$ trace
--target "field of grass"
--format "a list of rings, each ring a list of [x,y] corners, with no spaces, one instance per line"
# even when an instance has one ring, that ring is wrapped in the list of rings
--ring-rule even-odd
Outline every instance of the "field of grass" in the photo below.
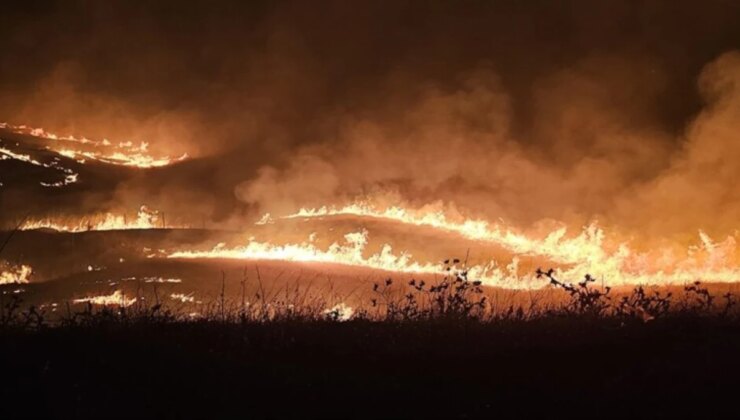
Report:
[[[372,418],[419,417],[423,418],[520,417],[715,417],[736,412],[732,398],[726,398],[740,374],[740,326],[732,295],[714,296],[700,284],[687,285],[680,297],[637,289],[618,296],[585,280],[573,285],[559,281],[550,272],[541,272],[563,296],[562,303],[535,310],[512,306],[492,313],[484,291],[461,271],[434,285],[380,283],[373,287],[375,299],[349,316],[315,302],[300,307],[275,301],[241,306],[239,302],[215,301],[208,312],[194,318],[161,305],[73,309],[54,320],[14,299],[4,299],[0,332],[0,400],[4,417],[106,417]]]

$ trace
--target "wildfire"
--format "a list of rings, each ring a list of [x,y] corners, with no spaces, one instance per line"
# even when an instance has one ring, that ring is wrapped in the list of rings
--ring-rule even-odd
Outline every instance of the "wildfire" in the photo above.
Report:
[[[88,160],[97,161],[108,164],[142,168],[162,167],[185,160],[189,157],[186,153],[178,157],[161,156],[157,157],[150,155],[148,149],[150,145],[146,142],[136,143],[129,141],[115,143],[105,139],[99,141],[91,140],[85,137],[61,136],[47,131],[42,128],[35,128],[24,125],[14,125],[6,123],[0,123],[0,128],[16,133],[54,141],[53,145],[47,146],[48,149],[84,164]],[[71,147],[77,145],[77,149]]]
[[[195,302],[195,298],[192,294],[174,293],[173,293],[169,295],[171,299],[179,301],[183,303],[193,303]]]
[[[351,307],[342,302],[338,304],[331,308],[325,310],[324,313],[331,318],[340,321],[347,321],[351,319],[354,314],[354,308]]]
[[[60,187],[78,182],[79,175],[70,169],[61,167],[58,161],[54,160],[50,163],[44,163],[32,158],[31,156],[26,154],[16,153],[4,147],[0,147],[0,160],[4,160],[13,159],[32,164],[32,165],[55,170],[64,174],[63,180],[51,183],[41,182],[40,185],[47,187]]]
[[[112,294],[108,295],[102,295],[89,297],[78,299],[73,300],[74,303],[89,303],[94,305],[109,306],[120,306],[127,307],[135,303],[138,300],[135,298],[130,298],[125,296],[120,290],[115,290]]]
[[[81,163],[85,163],[87,159],[94,160],[108,164],[128,166],[142,168],[149,168],[166,166],[176,162],[182,161],[188,158],[188,154],[184,154],[176,158],[164,157],[156,158],[145,154],[135,148],[124,151],[119,151],[107,154],[83,151],[78,151],[70,149],[56,149],[55,151],[62,155],[76,160]]]
[[[604,232],[594,224],[585,228],[581,234],[574,238],[566,239],[567,229],[563,227],[551,232],[544,240],[533,239],[506,227],[491,224],[485,220],[475,219],[467,219],[460,222],[450,221],[443,211],[425,212],[409,210],[396,206],[389,207],[384,210],[378,210],[368,204],[356,203],[342,207],[323,207],[315,209],[302,208],[296,213],[283,218],[312,218],[344,215],[382,219],[420,227],[427,227],[461,235],[464,238],[496,244],[516,254],[545,256],[557,263],[572,264],[588,259],[604,260],[605,254],[603,244]]]
[[[44,228],[64,232],[106,231],[111,230],[151,229],[165,227],[161,221],[160,213],[142,205],[137,213],[136,218],[128,218],[124,215],[119,215],[108,213],[95,217],[87,219],[79,219],[62,221],[53,219],[33,220],[26,221],[19,229],[26,230],[40,229]]]
[[[144,280],[145,283],[181,283],[182,281],[181,279],[177,278],[172,278],[152,277],[145,277]]]
[[[246,246],[228,249],[222,243],[210,250],[202,251],[177,251],[169,254],[167,258],[215,258],[261,260],[271,260],[335,264],[401,273],[436,274],[445,274],[447,266],[441,263],[422,263],[413,261],[412,255],[404,251],[395,255],[390,244],[384,244],[379,252],[366,257],[364,253],[368,242],[368,231],[351,232],[344,236],[345,244],[333,243],[325,250],[318,248],[311,240],[298,244],[275,245],[251,240]],[[468,267],[470,275],[489,284],[516,288],[533,287],[534,277],[518,276],[518,261],[516,260],[505,267],[499,267],[494,261],[484,265]]]
[[[20,266],[11,268],[5,271],[0,271],[0,285],[9,284],[14,284],[29,283],[30,277],[33,272],[32,267],[25,265],[20,265]]]
[[[495,244],[510,251],[513,256],[509,261],[478,259],[478,263],[466,266],[470,276],[489,285],[518,289],[537,288],[545,285],[546,281],[535,278],[532,267],[521,271],[519,265],[520,257],[538,256],[556,267],[556,272],[559,277],[577,280],[589,273],[605,285],[615,286],[637,284],[681,284],[700,280],[708,282],[735,282],[740,280],[740,269],[737,263],[737,245],[734,236],[717,242],[701,231],[698,243],[681,252],[674,248],[653,250],[647,253],[636,252],[626,243],[607,241],[605,231],[595,225],[586,226],[577,236],[567,235],[566,228],[559,228],[542,237],[531,237],[514,229],[476,219],[454,221],[441,212],[426,212],[395,207],[379,211],[368,205],[355,204],[339,208],[303,209],[284,218],[304,218],[329,217],[343,215],[384,219],[412,226],[436,229],[446,233],[459,235],[470,240]],[[148,258],[217,258],[321,263],[342,265],[401,273],[444,274],[448,267],[440,262],[417,261],[408,251],[395,252],[390,244],[383,244],[377,253],[368,253],[368,230],[346,233],[343,242],[335,242],[324,249],[315,244],[315,234],[311,234],[307,240],[301,243],[279,244],[249,240],[244,246],[228,248],[222,243],[209,250],[176,250],[150,254]],[[129,220],[124,216],[107,214],[89,221],[62,222],[53,220],[27,221],[21,229],[51,228],[59,231],[78,232],[94,230],[147,229],[162,227],[159,213],[142,206],[136,217]],[[261,218],[258,224],[275,223],[270,216]]]
[[[206,251],[180,251],[169,254],[167,258],[225,258],[267,260],[278,260],[302,262],[316,262],[360,266],[391,271],[404,272],[434,273],[439,272],[439,267],[431,264],[420,264],[411,262],[411,256],[405,253],[394,255],[390,245],[384,245],[380,252],[367,258],[362,255],[367,243],[367,231],[349,233],[344,236],[347,243],[343,245],[335,242],[325,251],[320,249],[311,242],[305,242],[298,244],[276,245],[251,240],[246,246],[232,249],[226,249],[223,243],[217,245],[214,249]]]
[[[639,284],[679,284],[699,280],[711,282],[734,282],[740,280],[740,270],[737,263],[735,238],[730,236],[721,242],[715,242],[703,232],[699,233],[700,244],[690,247],[682,256],[673,250],[661,249],[648,253],[640,253],[633,250],[625,242],[607,246],[605,232],[594,224],[586,227],[576,237],[568,237],[566,228],[556,229],[542,239],[529,237],[512,229],[477,219],[468,219],[457,222],[450,220],[442,211],[426,212],[406,209],[401,207],[389,207],[382,211],[363,203],[356,203],[343,207],[323,207],[316,209],[303,209],[284,218],[309,218],[338,216],[342,215],[383,219],[418,227],[426,227],[460,235],[467,239],[495,244],[519,256],[539,256],[566,267],[558,271],[559,275],[576,279],[582,278],[587,273],[610,285]],[[486,269],[478,270],[479,276],[490,284],[500,284],[500,277],[486,276]],[[505,276],[507,284],[512,274],[516,275],[516,257]],[[477,273],[472,269],[471,275]]]

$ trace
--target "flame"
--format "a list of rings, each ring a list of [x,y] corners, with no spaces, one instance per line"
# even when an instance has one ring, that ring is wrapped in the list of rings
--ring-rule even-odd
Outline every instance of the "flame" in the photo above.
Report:
[[[341,207],[304,208],[284,218],[304,218],[327,217],[345,215],[389,220],[417,227],[427,227],[459,235],[467,239],[495,244],[519,256],[542,256],[553,263],[567,266],[557,271],[559,275],[578,280],[588,273],[609,285],[644,284],[680,284],[700,280],[710,282],[731,282],[740,281],[740,270],[737,263],[737,249],[735,237],[729,236],[721,243],[715,243],[705,232],[699,232],[700,244],[690,247],[684,255],[677,255],[673,250],[661,249],[647,253],[633,251],[626,242],[608,246],[605,232],[595,224],[587,225],[576,237],[566,237],[567,231],[564,227],[551,232],[542,239],[530,237],[513,229],[478,219],[466,219],[458,222],[450,220],[442,211],[419,211],[393,206],[380,211],[370,205],[360,202]],[[510,271],[515,271],[517,260],[515,256]],[[485,277],[486,269],[482,269],[483,281],[492,279]],[[499,283],[499,278],[494,277],[495,283]]]
[[[509,262],[483,259],[481,264],[468,266],[469,277],[479,280],[488,285],[517,289],[527,289],[541,287],[547,284],[544,280],[537,279],[531,269],[520,273],[519,261],[522,256],[540,256],[556,267],[556,274],[562,278],[579,279],[588,274],[600,280],[602,284],[613,286],[641,284],[650,285],[683,284],[699,280],[707,282],[734,282],[740,280],[740,270],[737,263],[737,242],[730,236],[718,243],[704,232],[699,232],[699,242],[680,253],[673,248],[659,249],[642,253],[631,249],[627,243],[608,241],[606,233],[595,224],[587,226],[576,236],[568,235],[565,228],[556,229],[543,237],[532,237],[508,227],[476,219],[454,221],[441,212],[427,212],[396,207],[379,210],[367,205],[355,204],[339,208],[302,209],[296,213],[283,218],[310,218],[346,215],[384,219],[416,227],[432,228],[472,240],[495,244],[510,251],[514,255]],[[390,244],[384,244],[376,254],[367,255],[368,231],[346,233],[343,243],[335,242],[323,250],[315,244],[315,233],[302,243],[280,244],[250,240],[244,246],[232,248],[219,244],[211,250],[179,250],[167,252],[150,253],[149,258],[217,258],[303,262],[335,264],[401,273],[444,274],[447,268],[444,263],[416,261],[408,251],[396,253]],[[158,213],[142,206],[136,219],[128,220],[124,217],[107,214],[94,222],[61,223],[49,220],[26,222],[21,229],[49,228],[70,232],[94,230],[145,229],[160,227]],[[276,222],[269,216],[265,216],[257,223],[262,224]]]
[[[113,165],[117,165],[140,168],[149,168],[165,166],[185,160],[189,157],[186,152],[178,157],[161,156],[157,158],[148,153],[149,144],[145,142],[136,143],[129,141],[114,143],[106,139],[99,141],[91,140],[85,137],[61,136],[47,131],[42,128],[35,128],[24,125],[14,125],[6,123],[0,123],[0,128],[19,134],[41,138],[54,141],[53,145],[47,146],[47,149],[82,163],[91,160]],[[78,145],[77,149],[72,148],[71,145]]]
[[[338,321],[347,321],[351,319],[354,314],[355,310],[351,307],[342,302],[333,307],[324,311],[324,314],[328,315],[329,317]]]
[[[161,167],[185,160],[189,157],[186,153],[179,157],[173,158],[168,156],[157,158],[136,151],[130,150],[126,152],[119,151],[108,154],[73,150],[67,148],[54,150],[58,153],[66,157],[72,158],[81,163],[85,163],[87,159],[115,165],[119,165],[143,168]]]
[[[345,244],[333,243],[325,250],[319,249],[311,240],[298,244],[275,245],[251,240],[246,246],[228,249],[222,243],[210,250],[202,251],[176,251],[169,254],[167,258],[185,258],[189,259],[208,258],[215,258],[261,260],[272,260],[298,262],[327,263],[401,273],[434,274],[445,274],[447,266],[441,263],[422,263],[413,261],[412,255],[406,252],[394,254],[391,245],[385,243],[379,252],[366,257],[364,253],[368,240],[368,231],[362,231],[344,234]],[[505,267],[499,267],[494,261],[484,265],[468,267],[469,275],[488,284],[514,288],[532,287],[535,280],[532,276],[518,276],[518,261],[516,260]]]
[[[152,277],[145,277],[144,280],[145,283],[181,283],[182,281],[181,279],[177,278],[172,278]]]
[[[20,230],[47,229],[52,229],[57,231],[66,232],[102,231],[117,230],[148,229],[160,228],[164,227],[160,219],[160,213],[150,209],[146,206],[142,205],[137,213],[136,218],[128,218],[123,215],[119,215],[108,213],[85,220],[81,219],[66,221],[52,219],[34,220],[28,220],[21,225]]]
[[[470,267],[470,275],[492,285],[517,288],[539,287],[544,283],[533,278],[531,273],[519,273],[519,256],[540,256],[559,267],[556,271],[559,276],[574,279],[590,274],[606,285],[647,284],[679,284],[700,280],[710,282],[734,282],[740,280],[736,239],[732,235],[719,242],[700,231],[698,243],[679,253],[673,248],[662,248],[647,252],[638,252],[625,243],[607,237],[605,231],[596,224],[587,225],[573,237],[564,226],[553,230],[543,237],[533,237],[508,226],[479,219],[450,218],[445,212],[413,209],[397,206],[379,209],[365,202],[358,202],[341,207],[302,208],[298,212],[282,217],[287,219],[347,216],[388,220],[420,228],[430,228],[478,242],[494,244],[511,252],[515,256],[505,265],[493,261]],[[367,231],[347,233],[344,244],[334,243],[326,250],[320,249],[311,241],[295,244],[280,245],[250,240],[245,246],[229,249],[222,244],[209,251],[182,250],[169,253],[168,258],[226,258],[280,260],[338,264],[407,273],[444,273],[445,267],[440,263],[415,261],[409,252],[394,253],[390,245],[386,243],[378,253],[366,257]],[[176,158],[150,156],[147,143],[98,141],[70,136],[62,137],[39,128],[0,123],[0,128],[57,142],[47,148],[82,163],[91,160],[117,165],[145,168],[164,166],[186,159],[187,155]],[[94,230],[145,229],[160,227],[158,213],[142,207],[134,220],[128,220],[125,216],[108,213],[89,220],[63,221],[50,219],[26,222],[20,229],[50,228],[61,231],[78,232]],[[59,166],[58,162],[45,163],[5,148],[0,148],[0,159],[15,159],[64,172],[64,180],[40,184],[46,187],[60,187],[78,182],[78,174]],[[262,225],[275,223],[275,219],[268,213],[256,223]]]
[[[356,203],[342,207],[301,208],[299,212],[283,217],[287,219],[296,218],[312,218],[345,215],[389,220],[418,227],[428,227],[460,235],[467,239],[492,243],[517,254],[545,256],[557,263],[571,264],[594,258],[603,259],[603,231],[594,224],[586,227],[580,235],[572,239],[564,239],[567,231],[564,227],[551,232],[543,241],[530,238],[509,228],[491,224],[485,220],[475,219],[467,219],[461,222],[450,221],[443,211],[429,212],[420,212],[396,206],[389,207],[384,210],[378,210],[368,204]]]
[[[431,264],[420,264],[411,262],[411,255],[404,253],[395,256],[390,245],[384,245],[380,252],[367,258],[362,255],[367,243],[367,231],[349,233],[344,236],[346,244],[342,245],[335,242],[325,251],[320,249],[310,242],[305,242],[298,244],[275,245],[251,240],[246,246],[227,250],[222,242],[210,251],[177,251],[169,254],[167,258],[220,258],[291,261],[298,262],[315,262],[357,266],[401,272],[434,273],[440,272],[439,266]]]
[[[6,271],[0,271],[0,285],[9,284],[22,284],[29,283],[30,277],[33,272],[32,267],[25,265],[21,265],[10,269]]]
[[[47,187],[59,187],[64,186],[78,182],[79,175],[70,169],[61,167],[57,161],[53,161],[50,163],[44,163],[32,158],[31,156],[26,154],[16,153],[4,147],[0,147],[0,160],[14,159],[28,163],[37,166],[62,172],[65,175],[63,180],[52,183],[39,182],[41,185]]]
[[[108,295],[102,295],[89,297],[78,299],[73,300],[74,303],[89,303],[94,305],[113,306],[113,305],[127,307],[135,303],[138,300],[135,298],[130,298],[126,297],[121,290],[115,290],[112,294]]]
[[[195,298],[191,295],[193,294],[188,295],[181,293],[172,293],[170,296],[171,299],[181,301],[179,302],[186,303],[195,303]]]
[[[556,269],[556,274],[563,278],[580,279],[589,274],[601,280],[602,284],[613,286],[642,284],[649,285],[683,284],[699,280],[710,282],[734,282],[740,280],[740,270],[734,262],[736,251],[736,241],[731,237],[720,243],[713,242],[704,232],[700,234],[701,243],[688,249],[686,255],[678,256],[663,249],[650,255],[633,251],[625,244],[621,244],[612,253],[604,246],[604,232],[592,225],[575,238],[565,238],[565,231],[561,228],[550,234],[543,240],[529,238],[522,234],[510,231],[500,236],[496,230],[492,236],[480,235],[476,238],[494,238],[489,240],[498,244],[497,237],[509,238],[509,247],[517,253],[508,264],[502,265],[494,260],[481,265],[466,266],[470,278],[477,279],[488,285],[517,289],[527,289],[541,287],[547,284],[544,280],[538,280],[532,272],[519,273],[519,255],[538,255],[567,266]],[[411,254],[405,252],[395,255],[390,244],[383,245],[380,252],[366,257],[364,253],[367,244],[368,231],[345,234],[345,244],[333,243],[325,250],[320,249],[310,240],[297,244],[278,245],[250,240],[246,246],[228,249],[222,243],[207,251],[177,251],[169,254],[168,258],[219,258],[261,260],[274,260],[336,264],[404,273],[444,274],[447,268],[444,264],[414,261]],[[454,226],[450,221],[447,226]]]

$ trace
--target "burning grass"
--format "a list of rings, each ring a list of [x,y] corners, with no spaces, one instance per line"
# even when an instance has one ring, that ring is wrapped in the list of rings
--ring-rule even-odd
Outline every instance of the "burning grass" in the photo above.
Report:
[[[15,266],[11,266],[7,264],[0,264],[0,268],[3,268],[0,271],[0,285],[9,284],[21,284],[28,283],[33,271],[31,267],[26,265]],[[3,267],[3,265],[8,265],[8,267]]]
[[[585,227],[575,236],[569,234],[564,225],[541,236],[527,234],[502,223],[491,223],[485,220],[449,216],[445,211],[426,208],[416,209],[399,206],[392,206],[380,209],[362,200],[342,207],[304,208],[282,219],[310,219],[343,216],[390,221],[415,228],[427,228],[462,237],[475,243],[496,245],[517,256],[505,270],[497,269],[494,264],[470,269],[484,282],[514,287],[528,277],[528,273],[522,274],[517,272],[517,261],[520,256],[534,256],[543,257],[562,268],[556,269],[559,275],[566,277],[581,277],[587,274],[604,279],[611,285],[658,284],[662,285],[687,283],[697,278],[715,282],[735,282],[740,276],[737,266],[737,239],[731,235],[720,241],[715,241],[703,231],[698,232],[699,243],[691,246],[681,252],[664,244],[649,251],[639,251],[634,244],[609,234],[595,222]],[[267,214],[260,223],[271,218]],[[533,287],[532,281],[524,287]]]
[[[43,140],[47,143],[45,147],[63,156],[73,159],[82,164],[89,160],[112,165],[118,165],[142,169],[162,167],[186,160],[189,156],[185,153],[179,157],[161,156],[153,156],[149,150],[149,143],[143,142],[135,143],[131,141],[123,141],[115,143],[105,139],[99,141],[89,139],[85,137],[77,137],[69,135],[63,136],[48,132],[42,128],[36,128],[23,125],[16,125],[0,122],[0,128],[18,134],[30,136]]]
[[[67,220],[50,218],[35,220],[27,220],[22,223],[18,229],[22,230],[49,229],[60,232],[69,232],[76,233],[92,231],[113,231],[128,230],[163,229],[168,227],[165,222],[163,214],[142,204],[134,217],[128,217],[124,214],[105,213],[83,219],[75,218],[71,218]],[[181,226],[169,226],[169,228],[181,228]]]

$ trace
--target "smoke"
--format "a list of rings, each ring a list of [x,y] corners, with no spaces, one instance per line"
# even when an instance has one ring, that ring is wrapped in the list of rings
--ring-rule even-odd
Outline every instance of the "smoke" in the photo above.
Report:
[[[574,0],[562,2],[256,2],[186,3],[47,2],[12,5],[0,19],[0,89],[0,119],[98,138],[150,141],[153,149],[176,156],[186,151],[195,159],[179,168],[159,172],[157,177],[133,177],[116,186],[112,205],[123,205],[155,195],[167,211],[189,211],[215,221],[368,197],[380,203],[435,204],[468,214],[504,219],[525,227],[549,219],[576,225],[596,220],[636,232],[663,235],[695,234],[697,229],[724,234],[736,229],[740,200],[737,179],[740,60],[734,49],[740,46],[740,6],[732,2],[595,2]]]
[[[680,148],[672,154],[670,166],[649,181],[637,188],[634,195],[623,194],[620,198],[620,208],[623,218],[632,218],[638,224],[655,230],[666,229],[677,231],[688,228],[699,228],[710,229],[715,232],[730,232],[738,227],[737,216],[740,212],[740,190],[736,184],[740,176],[740,166],[736,164],[740,154],[740,118],[740,52],[735,51],[724,54],[705,67],[699,79],[698,87],[706,103],[705,107],[689,125],[681,139]]]
[[[730,52],[713,61],[700,73],[699,90],[708,103],[687,125],[686,132],[672,133],[655,122],[661,103],[658,99],[667,76],[650,61],[611,56],[591,56],[564,70],[543,77],[533,87],[533,123],[529,138],[522,139],[512,132],[512,99],[493,72],[481,71],[461,77],[458,84],[446,89],[427,85],[411,101],[389,97],[382,112],[365,117],[345,116],[337,137],[324,144],[301,148],[284,168],[263,167],[257,178],[242,183],[236,191],[239,198],[272,211],[289,211],[300,205],[318,205],[359,196],[385,197],[389,191],[423,205],[430,197],[454,203],[490,218],[501,217],[526,225],[549,218],[574,223],[585,223],[593,219],[631,229],[658,234],[696,233],[699,228],[725,234],[736,229],[740,202],[736,185],[738,149],[738,52]]]

